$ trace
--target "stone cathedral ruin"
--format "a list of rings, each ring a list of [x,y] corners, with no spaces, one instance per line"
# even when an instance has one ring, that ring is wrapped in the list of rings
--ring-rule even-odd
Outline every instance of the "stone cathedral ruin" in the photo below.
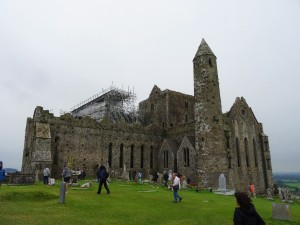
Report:
[[[264,133],[262,123],[258,122],[252,110],[243,97],[237,97],[231,109],[227,113],[222,113],[216,57],[203,38],[193,60],[194,80],[194,96],[168,90],[162,90],[155,85],[150,93],[149,98],[139,103],[138,111],[134,107],[135,94],[131,91],[125,91],[112,87],[74,107],[70,112],[57,117],[48,111],[39,106],[35,108],[33,118],[27,119],[22,166],[22,172],[40,174],[45,165],[51,168],[53,177],[60,177],[64,164],[68,164],[72,169],[83,168],[88,176],[94,176],[98,165],[104,165],[108,167],[112,178],[118,179],[125,173],[130,174],[140,171],[147,177],[155,171],[162,173],[170,170],[183,174],[204,187],[218,188],[218,180],[221,173],[225,175],[228,188],[232,189],[245,190],[250,182],[254,182],[257,192],[265,192],[268,187],[273,187],[271,159],[268,138]]]

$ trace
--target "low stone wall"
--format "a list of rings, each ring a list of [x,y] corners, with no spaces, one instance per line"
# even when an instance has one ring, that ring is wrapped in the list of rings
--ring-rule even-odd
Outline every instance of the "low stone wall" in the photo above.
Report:
[[[10,173],[12,174],[8,174],[7,179],[7,184],[10,185],[30,185],[34,184],[35,180],[35,175],[33,174],[24,174]]]

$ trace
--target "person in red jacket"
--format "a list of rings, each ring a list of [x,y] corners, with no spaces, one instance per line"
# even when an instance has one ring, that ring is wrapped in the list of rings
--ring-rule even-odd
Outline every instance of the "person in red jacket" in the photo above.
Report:
[[[249,184],[249,197],[251,197],[251,196],[255,198],[256,198],[255,188],[253,182]]]

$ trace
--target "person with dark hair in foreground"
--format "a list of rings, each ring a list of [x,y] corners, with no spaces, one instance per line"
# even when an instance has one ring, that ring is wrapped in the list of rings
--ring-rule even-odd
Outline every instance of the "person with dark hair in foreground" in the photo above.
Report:
[[[237,192],[236,191],[235,196],[237,203],[237,207],[235,208],[233,222],[234,220],[234,225],[265,225],[265,223],[258,213],[256,211],[251,199],[246,193],[241,192]]]

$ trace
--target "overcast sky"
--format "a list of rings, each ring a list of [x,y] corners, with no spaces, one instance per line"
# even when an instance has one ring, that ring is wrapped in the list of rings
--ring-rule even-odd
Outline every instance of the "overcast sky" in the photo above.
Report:
[[[192,61],[203,37],[217,57],[223,112],[227,112],[233,104],[236,97],[244,97],[256,116],[257,120],[264,124],[264,131],[269,137],[273,172],[300,172],[300,100],[300,0],[265,0],[240,1],[228,0],[224,1],[204,0],[153,0],[149,1],[135,0],[89,0],[85,1],[69,0],[34,0],[0,0],[0,160],[4,161],[4,166],[21,169],[26,122],[27,117],[32,117],[36,106],[41,106],[59,116],[61,110],[69,111],[73,106],[107,88],[113,84],[121,88],[134,90],[138,96],[137,103],[147,98],[155,84],[163,90],[168,89],[193,95],[193,68]]]

